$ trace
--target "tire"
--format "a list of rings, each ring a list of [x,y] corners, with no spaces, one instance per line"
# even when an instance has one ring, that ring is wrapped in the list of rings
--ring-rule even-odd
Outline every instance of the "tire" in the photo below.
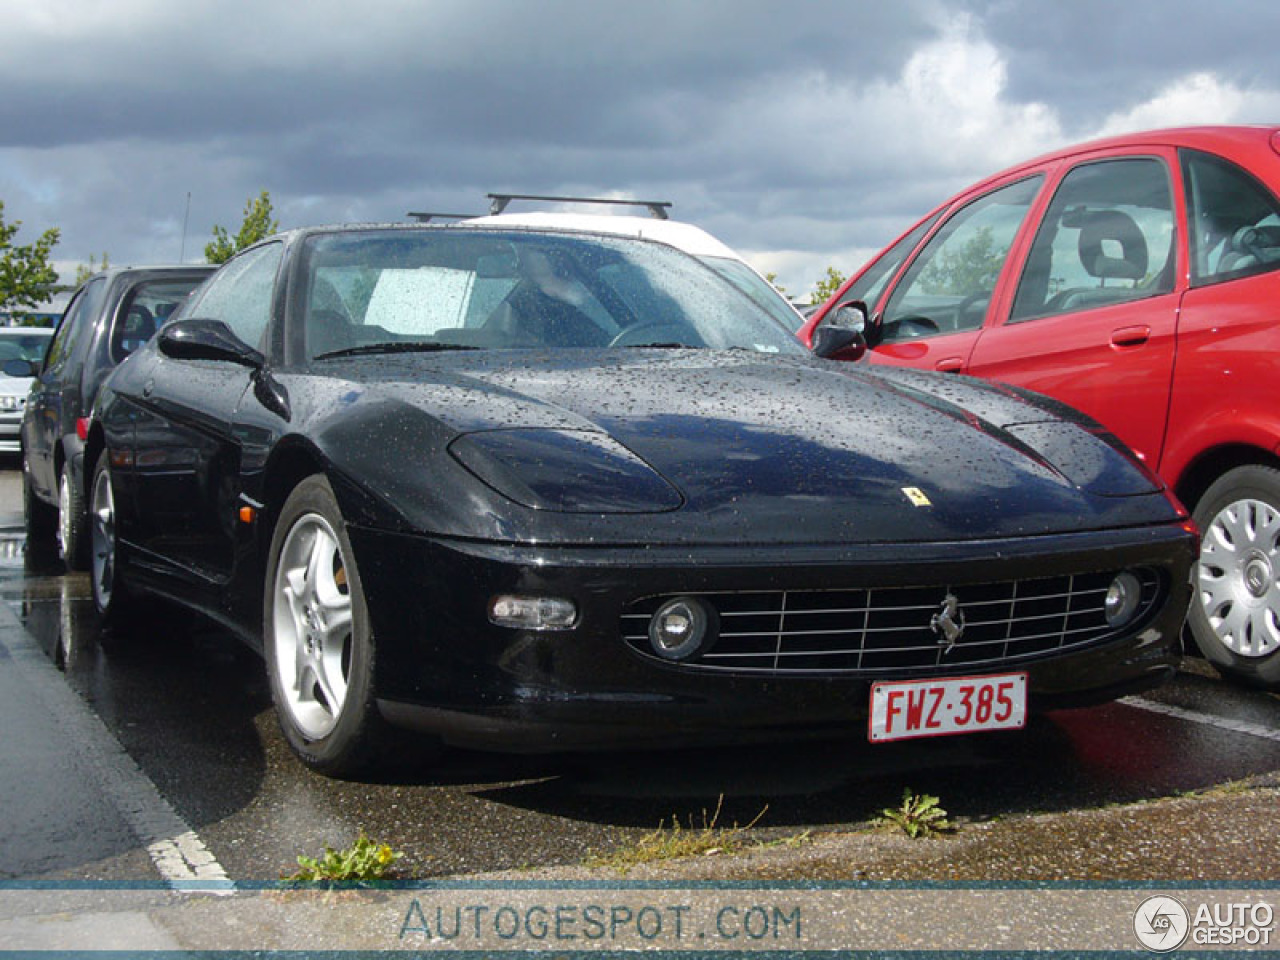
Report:
[[[46,547],[53,545],[57,524],[57,510],[43,502],[34,491],[31,484],[29,460],[24,450],[22,462],[24,524],[28,546],[32,548]]]
[[[116,518],[114,491],[111,476],[108,451],[104,449],[99,456],[95,465],[91,487],[89,515],[89,564],[93,598],[104,629],[116,636],[135,621],[138,613],[138,602],[121,580],[122,567],[116,534]]]
[[[282,731],[291,748],[308,767],[327,776],[346,777],[367,772],[378,763],[389,732],[376,707],[374,685],[375,647],[362,587],[344,522],[330,486],[324,475],[314,475],[301,482],[288,497],[274,529],[268,563],[264,604],[264,651],[274,704]]]
[[[75,483],[70,460],[63,463],[59,479],[59,493],[57,517],[57,540],[60,556],[69,571],[86,571],[89,567],[89,545],[87,533],[88,520],[84,502],[83,490]]]
[[[1251,465],[1232,469],[1212,484],[1198,503],[1193,514],[1202,534],[1201,554],[1195,569],[1195,592],[1188,619],[1192,634],[1204,657],[1225,677],[1254,686],[1280,688],[1280,469]]]

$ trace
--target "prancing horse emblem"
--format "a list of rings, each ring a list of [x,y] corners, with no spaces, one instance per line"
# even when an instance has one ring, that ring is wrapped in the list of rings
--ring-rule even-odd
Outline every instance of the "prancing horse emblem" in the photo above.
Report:
[[[958,600],[954,595],[948,593],[944,599],[941,612],[933,615],[930,622],[930,628],[938,637],[938,644],[945,645],[947,653],[963,635],[965,628],[965,617]]]

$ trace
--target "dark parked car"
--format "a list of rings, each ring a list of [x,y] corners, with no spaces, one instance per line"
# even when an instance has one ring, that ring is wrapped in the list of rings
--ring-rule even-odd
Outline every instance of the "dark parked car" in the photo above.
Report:
[[[1093,416],[1141,455],[1191,509],[1204,536],[1189,624],[1200,650],[1224,675],[1280,690],[1280,426],[1274,394],[1280,343],[1280,126],[1191,128],[1137,133],[1067,148],[993,175],[940,205],[848,281],[800,333],[806,341],[850,299],[869,306],[869,362],[971,374],[1043,392]]]
[[[36,543],[54,538],[69,570],[88,568],[85,472],[82,453],[90,410],[103,381],[116,365],[151,336],[157,328],[215,268],[206,265],[112,268],[89,279],[74,295],[58,325],[42,361],[27,364],[27,372],[37,377],[22,419],[21,436],[27,542]],[[19,372],[18,366],[8,362],[6,372]]]
[[[305,763],[328,774],[352,774],[377,755],[387,724],[420,730],[457,744],[530,751],[827,735],[867,728],[873,741],[1021,726],[1030,710],[1105,700],[1171,677],[1197,535],[1159,481],[1095,424],[1033,394],[912,372],[878,373],[817,359],[748,298],[695,259],[655,241],[562,231],[402,225],[298,230],[241,252],[108,381],[90,427],[94,596],[108,629],[138,612],[151,591],[213,615],[263,652],[283,733]]]

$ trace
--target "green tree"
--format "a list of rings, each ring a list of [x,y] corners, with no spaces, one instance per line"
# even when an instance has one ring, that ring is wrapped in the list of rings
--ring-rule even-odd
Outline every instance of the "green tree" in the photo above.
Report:
[[[77,267],[73,287],[79,287],[98,272],[107,270],[109,267],[109,258],[107,252],[104,250],[100,267],[95,261],[95,257],[91,254],[87,265],[82,264]]]
[[[824,277],[817,282],[810,296],[810,302],[814,304],[823,303],[836,293],[839,288],[846,280],[846,276],[833,267],[829,266]]]
[[[279,222],[272,218],[272,206],[268,191],[264,190],[257,198],[250,198],[246,203],[243,222],[237,235],[232,239],[226,229],[219,225],[213,227],[214,240],[205,246],[205,254],[208,262],[216,264],[224,263],[236,253],[278,231]]]
[[[57,282],[58,276],[49,259],[50,253],[60,238],[60,230],[50,227],[32,244],[14,245],[13,241],[22,224],[19,220],[7,225],[4,221],[4,203],[0,200],[0,312],[20,316],[22,310],[31,309],[48,298],[52,288]]]

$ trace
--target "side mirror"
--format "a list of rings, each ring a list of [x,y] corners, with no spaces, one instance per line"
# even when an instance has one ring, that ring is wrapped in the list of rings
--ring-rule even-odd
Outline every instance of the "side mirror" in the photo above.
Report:
[[[265,359],[261,353],[244,343],[221,321],[204,318],[190,318],[174,321],[164,326],[158,335],[157,344],[161,353],[174,359],[205,360],[229,362],[254,369],[261,369],[265,364]]]
[[[812,351],[816,356],[826,359],[853,361],[861,358],[866,350],[866,343],[861,331],[826,324],[822,324],[813,331]]]
[[[864,355],[868,346],[866,336],[868,324],[868,311],[865,303],[859,300],[850,300],[839,304],[813,332],[812,347],[814,354],[822,358],[846,361],[856,361]]]
[[[869,324],[869,311],[866,303],[860,300],[848,300],[837,305],[827,322],[832,326],[857,332],[865,338]]]
[[[5,361],[0,368],[6,376],[18,378],[28,378],[37,376],[39,372],[39,362],[19,358],[12,358]]]

